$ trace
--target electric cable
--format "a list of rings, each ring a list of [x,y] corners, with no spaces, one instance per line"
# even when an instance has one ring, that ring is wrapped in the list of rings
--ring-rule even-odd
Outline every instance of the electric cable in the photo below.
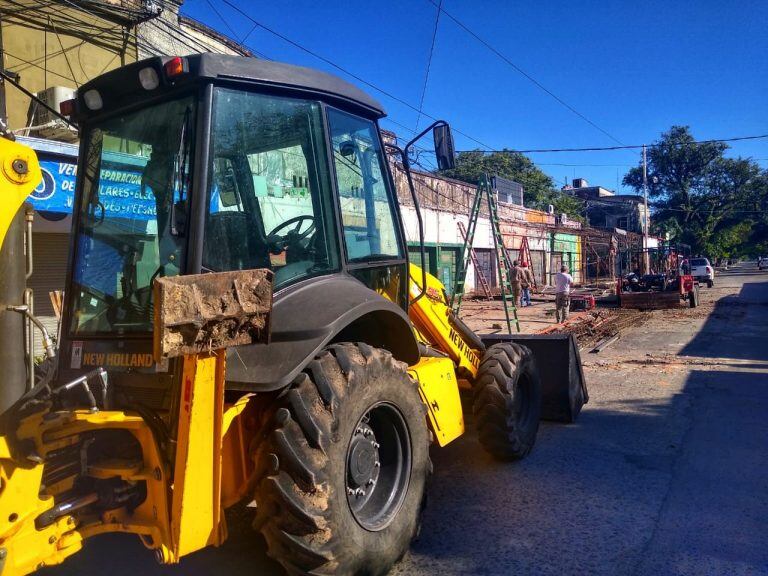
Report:
[[[512,154],[543,153],[576,152],[607,151],[613,150],[642,149],[644,145],[648,148],[670,146],[670,143],[653,143],[655,144],[624,145],[620,146],[600,147],[568,148],[538,149],[513,149],[491,150],[462,150],[457,152],[481,152],[485,154],[494,153],[508,153]],[[702,140],[671,145],[675,146],[683,146],[713,143],[763,139],[768,138],[768,134],[756,135]]]
[[[382,88],[366,80],[331,60],[308,48],[256,20],[229,0],[220,0],[222,1],[254,24],[304,52],[320,60],[391,99],[396,101],[414,111],[418,113],[419,111],[417,107],[401,98]],[[455,132],[487,149],[491,149],[491,147],[457,128],[453,128]],[[422,115],[436,121],[439,119],[422,110]]]
[[[425,74],[424,81],[421,94],[418,108],[419,108],[414,132],[418,133],[418,128],[422,113],[425,96],[427,88],[436,39],[439,23],[443,0],[439,0],[438,8],[436,14],[430,49]]]
[[[45,70],[44,67],[29,61],[18,56],[12,53],[7,50],[3,50],[4,54],[9,57],[15,60],[18,60],[24,64],[36,68],[40,70]],[[71,78],[58,73],[48,69],[48,73],[68,81],[75,81]],[[17,73],[26,69],[20,66],[10,67],[9,66],[8,71]],[[59,53],[52,55],[51,57],[58,55]]]
[[[232,37],[241,48],[245,51],[251,51],[256,54],[265,59],[270,60],[269,58],[253,49],[246,47],[243,42],[247,39],[250,34],[256,27],[255,24],[251,29],[241,40],[237,40],[237,34],[226,19],[222,15],[210,0],[205,0],[208,5],[232,34]]]
[[[495,54],[515,70],[574,114],[618,144],[623,145],[623,143],[587,117],[543,85],[536,79],[513,62],[507,57],[454,16],[442,8],[442,1],[439,6],[434,0],[428,0],[459,26],[478,41]]]

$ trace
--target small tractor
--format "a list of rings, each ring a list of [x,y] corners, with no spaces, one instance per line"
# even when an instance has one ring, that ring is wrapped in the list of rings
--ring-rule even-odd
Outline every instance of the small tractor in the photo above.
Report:
[[[651,253],[644,254],[652,263],[652,268],[658,272],[646,274],[635,272],[617,278],[616,289],[619,307],[645,310],[678,308],[686,305],[692,309],[699,305],[699,282],[691,275],[686,254],[691,249],[686,245],[673,245],[665,242],[651,259]],[[637,257],[638,263],[642,257]]]
[[[32,312],[20,303],[24,287],[23,201],[41,177],[34,152],[12,141],[0,141],[3,177],[0,207],[0,347],[3,369],[0,385],[0,576],[17,576],[60,563],[80,550],[88,537],[109,532],[133,533],[165,565],[227,538],[226,509],[244,502],[255,508],[254,525],[265,537],[269,552],[291,574],[384,574],[405,554],[418,528],[431,466],[429,443],[444,446],[465,432],[460,390],[470,393],[480,443],[496,458],[515,461],[532,451],[541,415],[573,420],[587,399],[577,351],[571,337],[521,337],[525,346],[500,336],[487,345],[451,313],[442,283],[408,261],[404,226],[378,123],[385,113],[376,101],[352,85],[318,71],[255,59],[206,54],[183,57],[155,57],[111,71],[82,86],[67,109],[81,136],[69,261],[57,355],[37,377],[25,358],[21,325]],[[446,122],[437,122],[417,137],[432,131],[441,168],[453,165],[453,142]],[[407,155],[414,140],[399,153],[418,212]]]

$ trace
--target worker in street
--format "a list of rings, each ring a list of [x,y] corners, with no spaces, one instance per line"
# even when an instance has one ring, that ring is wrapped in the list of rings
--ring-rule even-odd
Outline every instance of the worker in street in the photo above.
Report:
[[[572,276],[568,272],[568,267],[563,265],[555,277],[556,299],[556,320],[558,324],[566,321],[569,315],[570,297],[570,291],[573,280]]]
[[[523,274],[522,269],[519,265],[517,260],[512,262],[512,266],[509,272],[509,279],[513,297],[513,301],[516,305],[520,300],[521,287]]]
[[[522,293],[520,303],[521,307],[530,306],[531,302],[530,290],[535,281],[533,275],[532,271],[528,266],[527,262],[523,261],[521,264],[521,283]]]

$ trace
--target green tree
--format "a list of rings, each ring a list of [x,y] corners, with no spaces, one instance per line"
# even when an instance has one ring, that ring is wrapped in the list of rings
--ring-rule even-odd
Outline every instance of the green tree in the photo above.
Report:
[[[451,170],[441,171],[442,175],[476,185],[484,173],[495,175],[512,180],[521,184],[524,190],[524,203],[526,207],[546,210],[550,204],[554,206],[556,213],[566,213],[569,217],[581,219],[582,203],[570,196],[563,193],[556,188],[553,179],[542,171],[525,155],[507,150],[493,152],[488,154],[479,150],[459,152],[456,161],[456,167]]]
[[[697,143],[688,126],[674,126],[648,149],[648,191],[651,201],[653,227],[657,233],[669,233],[675,240],[690,244],[695,252],[706,254],[713,258],[738,256],[753,250],[758,243],[765,242],[765,216],[760,216],[760,206],[765,207],[768,190],[766,173],[752,160],[741,158],[727,158],[723,155],[729,146],[720,142]],[[642,193],[642,166],[630,169],[623,179],[623,183]]]

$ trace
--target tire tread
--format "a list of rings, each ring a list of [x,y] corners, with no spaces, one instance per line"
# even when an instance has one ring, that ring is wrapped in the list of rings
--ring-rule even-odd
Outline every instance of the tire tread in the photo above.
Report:
[[[329,507],[332,500],[326,470],[328,454],[331,443],[337,442],[334,413],[339,403],[349,391],[351,377],[355,372],[377,367],[402,372],[404,380],[414,387],[418,386],[404,371],[404,365],[393,358],[389,352],[363,344],[340,343],[331,345],[319,353],[296,379],[274,408],[261,442],[254,442],[253,455],[257,468],[256,491],[257,508],[253,526],[262,532],[267,544],[267,552],[291,574],[329,574],[344,573],[346,551],[343,540],[329,527],[331,512]],[[357,379],[357,385],[366,385],[365,377]],[[428,458],[427,475],[433,467]],[[277,470],[273,469],[275,456],[278,463]],[[421,406],[426,422],[426,406]],[[280,412],[287,408],[288,416]]]

